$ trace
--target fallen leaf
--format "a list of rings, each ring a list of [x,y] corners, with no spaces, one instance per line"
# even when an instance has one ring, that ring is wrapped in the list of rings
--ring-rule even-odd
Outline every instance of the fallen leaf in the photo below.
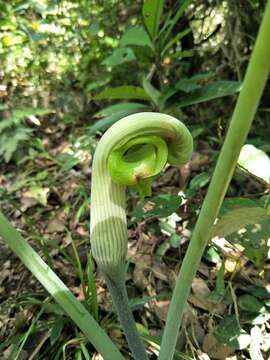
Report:
[[[219,359],[223,360],[233,353],[233,350],[227,346],[219,343],[218,341],[213,334],[209,333],[205,336],[203,343],[203,351],[209,355],[210,359]]]
[[[64,231],[65,229],[65,225],[61,220],[57,219],[54,219],[50,220],[45,231],[47,233],[60,233]]]

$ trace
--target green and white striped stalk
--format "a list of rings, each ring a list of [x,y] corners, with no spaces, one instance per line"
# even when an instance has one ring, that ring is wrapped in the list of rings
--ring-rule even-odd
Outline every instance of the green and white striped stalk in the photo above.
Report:
[[[131,350],[135,359],[143,360],[147,358],[145,350],[137,331],[133,317],[128,307],[128,300],[125,285],[125,265],[128,244],[126,216],[126,201],[125,190],[126,186],[135,186],[142,197],[151,195],[151,183],[154,177],[159,174],[167,162],[174,166],[180,166],[186,163],[191,157],[193,146],[193,141],[190,133],[183,123],[171,116],[159,113],[148,112],[130,115],[118,121],[104,134],[98,145],[94,156],[92,170],[91,205],[91,222],[90,227],[92,252],[95,259],[104,276],[112,296],[114,304],[128,341]]]

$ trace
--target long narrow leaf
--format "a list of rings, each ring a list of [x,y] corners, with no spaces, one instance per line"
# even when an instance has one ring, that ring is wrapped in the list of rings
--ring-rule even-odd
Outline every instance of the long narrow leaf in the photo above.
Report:
[[[160,20],[164,3],[164,0],[145,0],[143,7],[143,15],[144,23],[152,39],[156,39],[155,38],[157,34],[160,22]]]

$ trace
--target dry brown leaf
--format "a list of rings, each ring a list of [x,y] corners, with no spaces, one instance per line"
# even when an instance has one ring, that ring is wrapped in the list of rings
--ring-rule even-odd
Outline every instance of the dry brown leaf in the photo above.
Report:
[[[219,343],[213,334],[209,333],[205,336],[203,343],[203,351],[208,354],[211,359],[219,359],[223,360],[233,353],[233,350],[227,346]]]
[[[156,301],[153,306],[155,312],[157,316],[160,320],[165,321],[167,317],[168,309],[170,304],[170,300],[164,300],[162,301]]]
[[[59,233],[64,231],[65,229],[65,225],[61,220],[57,219],[51,219],[48,223],[46,230],[45,228],[45,233]]]

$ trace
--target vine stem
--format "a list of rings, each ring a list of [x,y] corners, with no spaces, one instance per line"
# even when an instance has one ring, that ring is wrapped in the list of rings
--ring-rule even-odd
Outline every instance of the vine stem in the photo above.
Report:
[[[110,292],[120,322],[122,326],[128,342],[129,347],[132,353],[135,360],[148,360],[144,345],[136,327],[135,321],[132,313],[129,306],[128,302],[128,298],[125,283],[125,273],[123,273],[122,279],[118,278],[116,282],[106,274],[104,274],[105,280]]]
[[[270,68],[270,0],[268,0],[263,18],[257,38],[246,73],[241,91],[239,95],[228,131],[207,193],[187,251],[182,264],[173,293],[169,309],[160,351],[158,360],[169,360],[173,359],[178,334],[188,295],[190,291],[192,280],[195,275],[205,248],[211,235],[211,229],[217,216],[235,169],[241,149],[245,142],[260,100],[267,78]]]
[[[0,234],[11,249],[19,258],[45,288],[65,311],[79,328],[80,328],[88,339],[106,360],[124,360],[124,358],[108,336],[98,324],[86,309],[75,297],[62,281],[42,259],[11,224],[4,215],[0,212]]]

